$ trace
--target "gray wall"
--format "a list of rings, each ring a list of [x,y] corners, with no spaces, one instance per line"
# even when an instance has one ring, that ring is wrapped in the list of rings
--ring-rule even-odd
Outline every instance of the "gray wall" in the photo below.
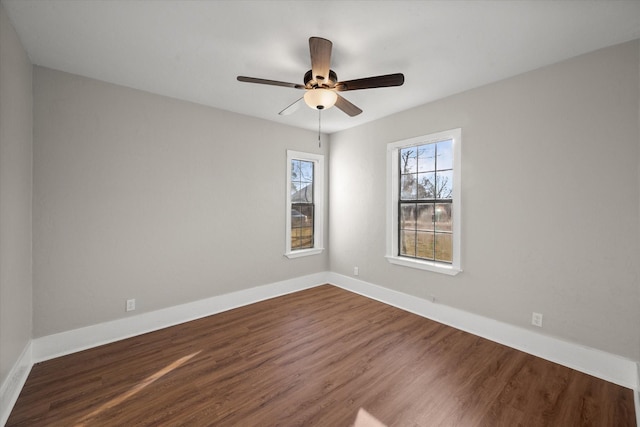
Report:
[[[328,270],[328,253],[291,260],[284,257],[286,149],[328,154],[328,143],[319,149],[315,133],[134,90],[44,68],[34,67],[34,338],[217,295]],[[125,299],[137,298],[137,311],[125,314]]]
[[[544,333],[640,361],[639,173],[639,41],[635,41],[599,51],[460,94],[331,136],[330,182],[346,184],[332,187],[330,194],[330,265],[333,272],[349,275],[357,265],[362,280],[423,298],[435,295],[437,302],[529,329],[533,310],[544,314]],[[456,127],[462,127],[463,220],[462,273],[453,277],[392,265],[385,261],[386,143]]]
[[[4,8],[0,3],[0,385],[4,381],[30,340],[32,328],[32,255],[31,251],[32,149],[32,69],[31,64],[6,14]]]

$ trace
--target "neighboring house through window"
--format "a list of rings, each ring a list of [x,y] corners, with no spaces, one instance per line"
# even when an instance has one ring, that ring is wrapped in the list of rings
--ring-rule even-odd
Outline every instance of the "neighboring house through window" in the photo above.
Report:
[[[293,151],[289,150],[287,154],[287,197],[286,246],[285,255],[290,258],[320,253],[323,249],[322,243],[323,227],[323,208],[324,194],[323,190],[324,172],[324,157],[320,155]]]
[[[461,271],[460,262],[460,199],[461,129],[452,130],[396,142],[388,144],[388,178],[389,182],[387,232],[387,258],[391,263],[449,274],[456,274]]]

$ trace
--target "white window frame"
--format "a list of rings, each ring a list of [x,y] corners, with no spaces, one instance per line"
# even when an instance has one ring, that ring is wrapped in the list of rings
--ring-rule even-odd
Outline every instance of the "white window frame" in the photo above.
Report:
[[[402,266],[451,275],[456,275],[462,271],[461,264],[461,213],[462,209],[461,198],[461,158],[462,130],[459,128],[445,131],[398,141],[387,144],[387,193],[386,258],[390,263]],[[399,178],[399,153],[400,149],[413,146],[435,143],[449,139],[453,140],[453,195],[452,199],[453,211],[453,259],[452,264],[399,256],[398,251],[398,241],[399,237],[398,224]]]
[[[287,150],[286,189],[286,237],[285,256],[290,259],[323,253],[324,217],[324,155]],[[313,191],[314,203],[314,248],[292,250],[291,246],[291,164],[293,160],[309,161],[314,163]]]

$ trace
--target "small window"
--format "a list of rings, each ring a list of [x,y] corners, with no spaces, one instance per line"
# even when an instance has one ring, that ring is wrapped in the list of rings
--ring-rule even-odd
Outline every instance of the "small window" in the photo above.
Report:
[[[460,270],[460,160],[461,130],[454,130],[393,143],[388,145],[388,170],[389,186],[387,232],[387,259],[392,263],[450,274],[457,274]]]
[[[290,213],[291,217],[291,249],[293,250],[314,248],[314,199],[313,195],[314,179],[314,162],[306,160],[292,159],[291,164],[291,209]]]
[[[287,151],[287,195],[286,248],[285,255],[290,258],[320,253],[323,249],[322,245],[323,213],[323,202],[324,196],[323,191],[324,159],[322,155],[289,151]]]

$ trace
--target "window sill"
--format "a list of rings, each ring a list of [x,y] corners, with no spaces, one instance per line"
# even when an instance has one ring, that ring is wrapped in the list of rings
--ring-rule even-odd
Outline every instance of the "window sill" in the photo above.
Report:
[[[324,248],[313,248],[311,249],[305,249],[288,252],[284,254],[287,258],[292,259],[319,254],[323,252]]]
[[[386,256],[388,262],[398,265],[444,274],[454,276],[462,272],[462,270],[452,265],[443,264],[434,262],[400,257],[396,256]]]

